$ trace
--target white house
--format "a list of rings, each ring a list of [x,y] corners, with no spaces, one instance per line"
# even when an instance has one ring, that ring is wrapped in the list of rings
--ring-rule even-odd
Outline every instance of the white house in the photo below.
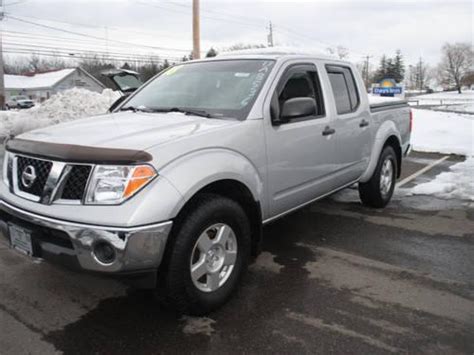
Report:
[[[91,75],[80,67],[53,71],[31,75],[5,75],[5,85],[6,101],[12,96],[21,95],[28,96],[31,100],[43,101],[49,98],[56,93],[73,88],[82,88],[97,92],[102,92],[105,86]]]

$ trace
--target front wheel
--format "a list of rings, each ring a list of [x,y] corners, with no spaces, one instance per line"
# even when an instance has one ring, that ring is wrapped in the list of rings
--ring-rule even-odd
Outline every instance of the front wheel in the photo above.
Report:
[[[173,236],[171,248],[165,271],[165,289],[167,301],[181,313],[196,315],[204,315],[221,306],[230,298],[236,289],[249,261],[251,248],[250,225],[246,214],[240,205],[231,199],[211,194],[207,194],[198,197],[191,209],[178,219]]]
[[[370,180],[364,183],[359,183],[359,195],[362,202],[365,205],[376,208],[382,208],[386,206],[392,198],[395,186],[397,174],[397,158],[394,149],[390,146],[386,146],[383,150],[381,154],[375,170]]]

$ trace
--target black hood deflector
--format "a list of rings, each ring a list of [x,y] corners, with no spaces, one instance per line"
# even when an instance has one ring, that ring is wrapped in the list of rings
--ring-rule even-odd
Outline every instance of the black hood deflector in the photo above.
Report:
[[[6,145],[6,150],[13,153],[22,154],[35,157],[58,161],[76,163],[129,165],[132,164],[146,163],[151,161],[153,157],[147,152],[139,150],[122,149],[80,146],[82,145],[60,144],[54,143],[33,141],[21,139],[10,139]]]

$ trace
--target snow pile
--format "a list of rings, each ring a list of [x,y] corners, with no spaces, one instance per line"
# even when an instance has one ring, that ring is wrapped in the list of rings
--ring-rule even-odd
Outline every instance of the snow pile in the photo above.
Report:
[[[0,112],[0,140],[11,135],[17,135],[31,130],[86,117],[105,113],[111,105],[119,96],[119,94],[109,89],[105,89],[101,94],[83,89],[74,88],[61,93],[56,94],[42,104],[30,109],[22,111],[4,111]]]
[[[434,195],[441,198],[450,199],[458,199],[474,201],[474,157],[469,157],[464,162],[456,164],[450,167],[450,171],[441,173],[432,181],[415,186],[411,191],[412,194],[417,195]]]
[[[414,151],[435,152],[449,154],[457,154],[469,156],[474,156],[474,116],[445,112],[437,112],[429,110],[412,109],[414,117],[413,120],[413,129],[411,139]]]
[[[376,104],[389,103],[400,102],[400,101],[404,102],[405,100],[404,98],[398,97],[391,97],[383,96],[368,94],[368,100],[370,105]]]

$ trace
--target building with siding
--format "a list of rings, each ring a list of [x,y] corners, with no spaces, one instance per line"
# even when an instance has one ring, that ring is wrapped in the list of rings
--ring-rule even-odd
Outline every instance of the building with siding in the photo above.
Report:
[[[35,101],[41,102],[49,98],[53,95],[59,92],[74,88],[81,88],[96,92],[102,92],[105,86],[91,75],[81,68],[78,67],[47,72],[28,75],[5,75],[5,88],[6,100],[8,101],[11,96],[24,95]]]

